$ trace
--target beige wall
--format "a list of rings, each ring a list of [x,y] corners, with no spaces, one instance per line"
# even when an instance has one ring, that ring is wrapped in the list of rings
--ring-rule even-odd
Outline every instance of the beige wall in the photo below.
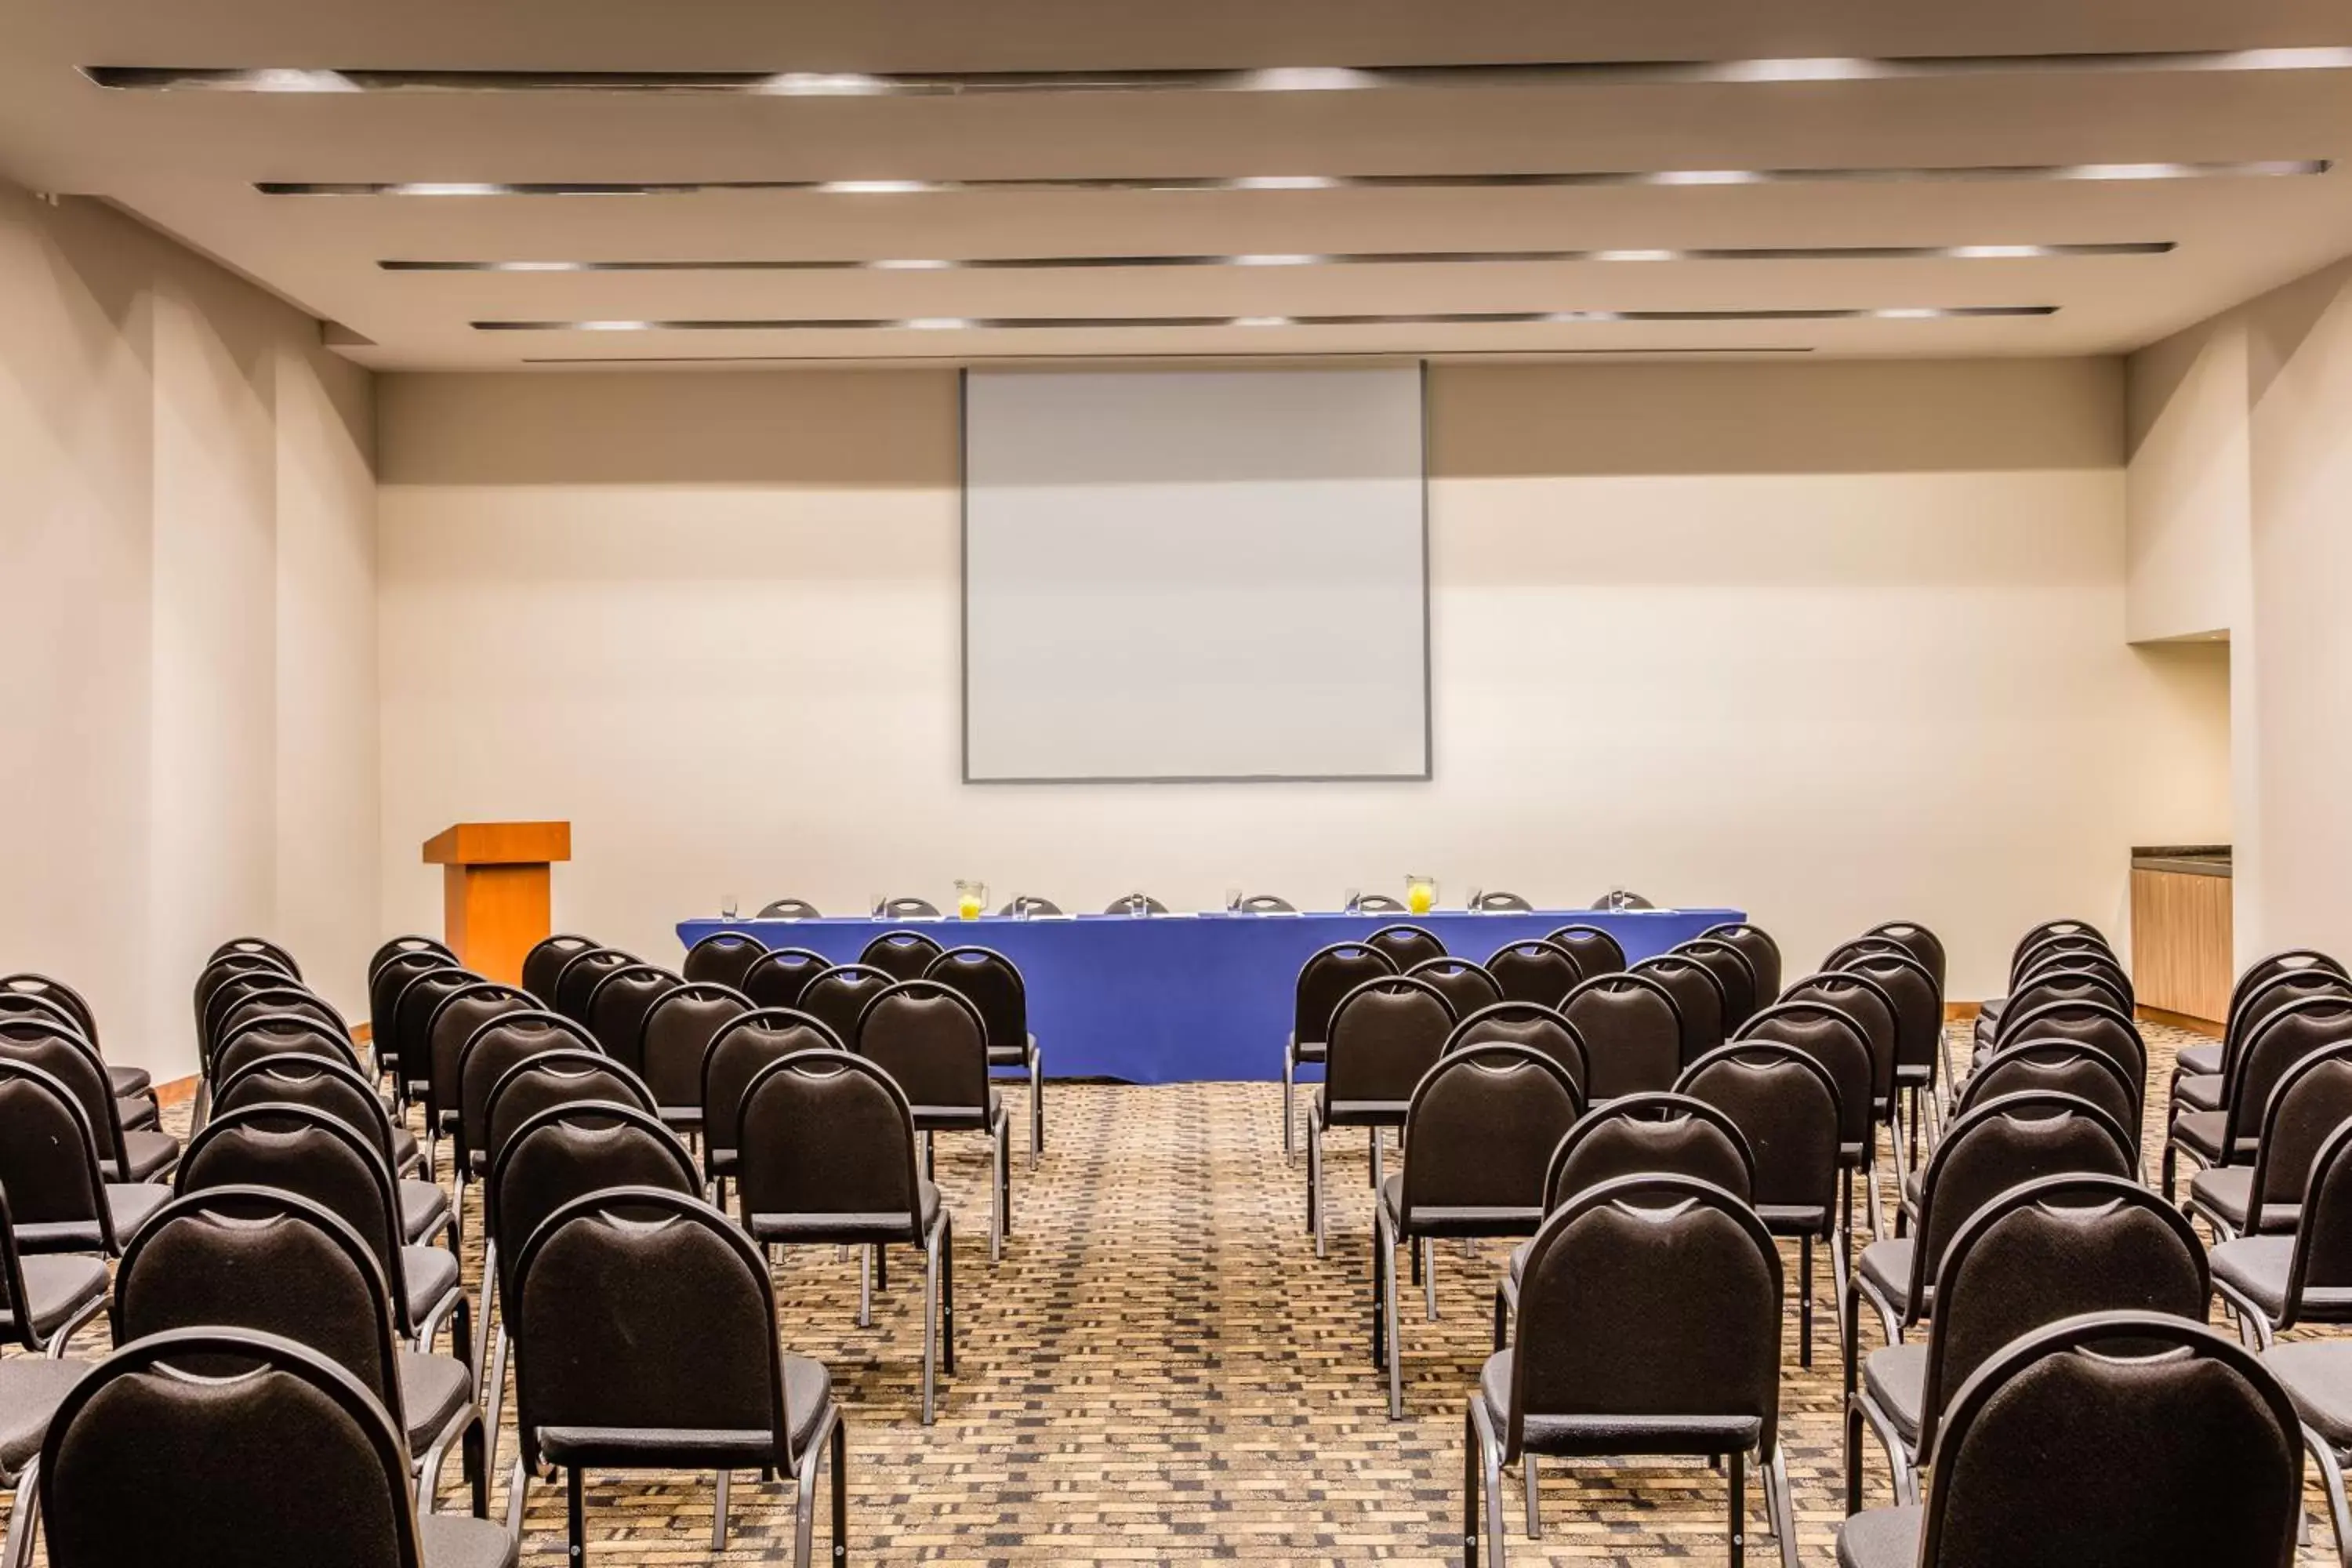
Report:
[[[1943,928],[1955,947],[1954,995],[1991,990],[2013,935],[2062,911],[2120,922],[2129,844],[2221,832],[2227,809],[2219,667],[2126,646],[2122,375],[2115,362],[1439,368],[1432,385],[1436,779],[1422,785],[969,787],[958,782],[955,379],[940,372],[385,377],[381,393],[384,924],[432,927],[438,887],[416,844],[456,818],[550,816],[574,820],[577,862],[558,873],[558,921],[667,959],[679,916],[792,891],[846,910],[881,889],[944,895],[960,874],[1086,907],[1140,885],[1183,907],[1242,884],[1318,903],[1416,871],[1570,903],[1620,881],[1671,901],[1742,903],[1779,931],[1797,963],[1874,920],[1907,914]]]
[[[0,470],[10,475],[10,505],[0,509],[0,574],[10,585],[11,614],[0,619],[0,697],[11,717],[0,783],[0,814],[14,826],[0,881],[0,967],[51,971],[91,996],[110,1054],[173,1077],[194,1068],[189,990],[205,952],[224,938],[251,931],[287,942],[327,994],[347,1005],[358,999],[376,914],[372,431],[370,378],[319,348],[316,323],[129,220],[89,202],[49,205],[0,185]]]

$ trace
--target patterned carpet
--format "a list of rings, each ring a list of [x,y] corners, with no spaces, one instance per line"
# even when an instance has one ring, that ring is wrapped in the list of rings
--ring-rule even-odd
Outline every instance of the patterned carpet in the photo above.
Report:
[[[986,1163],[979,1139],[941,1140],[939,1174],[958,1223],[959,1373],[942,1383],[938,1424],[919,1426],[920,1260],[900,1248],[869,1331],[856,1329],[857,1267],[827,1247],[788,1255],[777,1276],[785,1346],[829,1363],[849,1422],[851,1560],[1007,1565],[1227,1560],[1321,1564],[1460,1562],[1464,1401],[1488,1349],[1490,1292],[1505,1244],[1438,1249],[1439,1323],[1404,1300],[1405,1421],[1391,1424],[1369,1349],[1370,1194],[1360,1135],[1334,1141],[1332,1254],[1318,1262],[1303,1226],[1303,1166],[1282,1154],[1276,1085],[1202,1084],[1150,1088],[1048,1085],[1049,1149],[1036,1170],[1016,1157],[1013,1232],[998,1265],[986,1258]],[[1724,1559],[1724,1480],[1697,1463],[1551,1464],[1542,1484],[1544,1539],[1526,1540],[1517,1480],[1505,1483],[1514,1563],[1621,1564]],[[734,1484],[730,1549],[710,1552],[710,1477],[592,1479],[590,1562],[615,1566],[789,1561],[790,1489],[744,1475]],[[1817,1365],[1799,1371],[1793,1309],[1786,1342],[1784,1426],[1804,1563],[1828,1564],[1841,1498],[1842,1431],[1828,1269],[1820,1269]],[[525,1563],[563,1561],[562,1488],[534,1486],[526,1530]],[[2151,1024],[2151,1144],[2173,1050],[2194,1037]],[[1749,1486],[1751,1563],[1776,1563],[1758,1486]],[[1885,1468],[1873,1447],[1867,1472],[1874,1504],[1885,1498]],[[2324,1521],[2304,1562],[2333,1561]],[[463,1507],[454,1462],[443,1506]],[[491,1502],[504,1516],[504,1464]]]

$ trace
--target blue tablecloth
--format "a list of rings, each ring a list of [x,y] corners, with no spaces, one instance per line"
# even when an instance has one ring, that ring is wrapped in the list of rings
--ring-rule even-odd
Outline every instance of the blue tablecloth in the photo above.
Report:
[[[1315,950],[1360,936],[1404,917],[1319,913],[1293,916],[1221,914],[878,921],[869,919],[684,921],[676,929],[687,947],[720,930],[751,933],[771,947],[803,947],[839,962],[854,961],[871,939],[885,930],[920,929],[945,946],[977,945],[995,949],[1019,967],[1026,982],[1030,1021],[1052,1078],[1108,1078],[1142,1083],[1195,1080],[1278,1079],[1297,972]],[[1633,960],[1654,955],[1718,923],[1744,919],[1740,910],[1717,910],[1507,913],[1434,912],[1412,921],[1434,932],[1454,954],[1482,961],[1507,943],[1542,936],[1567,924],[1584,921],[1611,931]]]

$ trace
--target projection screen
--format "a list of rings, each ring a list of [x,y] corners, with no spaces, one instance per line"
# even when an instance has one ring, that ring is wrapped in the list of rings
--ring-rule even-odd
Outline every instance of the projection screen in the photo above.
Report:
[[[964,384],[964,777],[973,783],[1428,778],[1432,770],[1423,374],[1408,369],[967,373]]]

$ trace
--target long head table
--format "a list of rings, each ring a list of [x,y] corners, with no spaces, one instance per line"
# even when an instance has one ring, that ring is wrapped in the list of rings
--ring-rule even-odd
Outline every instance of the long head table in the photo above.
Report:
[[[722,930],[751,934],[771,947],[805,947],[838,963],[855,961],[872,937],[889,930],[919,929],[947,947],[979,944],[1001,952],[1020,969],[1026,982],[1030,1021],[1050,1077],[1116,1079],[1138,1083],[1278,1079],[1297,971],[1316,950],[1406,919],[1436,933],[1452,954],[1482,961],[1507,943],[1543,936],[1569,923],[1591,923],[1612,931],[1633,961],[1657,953],[1717,924],[1745,918],[1738,910],[1474,913],[1455,910],[1415,917],[1336,914],[1102,916],[879,921],[867,918],[680,921],[677,934],[687,946]]]

